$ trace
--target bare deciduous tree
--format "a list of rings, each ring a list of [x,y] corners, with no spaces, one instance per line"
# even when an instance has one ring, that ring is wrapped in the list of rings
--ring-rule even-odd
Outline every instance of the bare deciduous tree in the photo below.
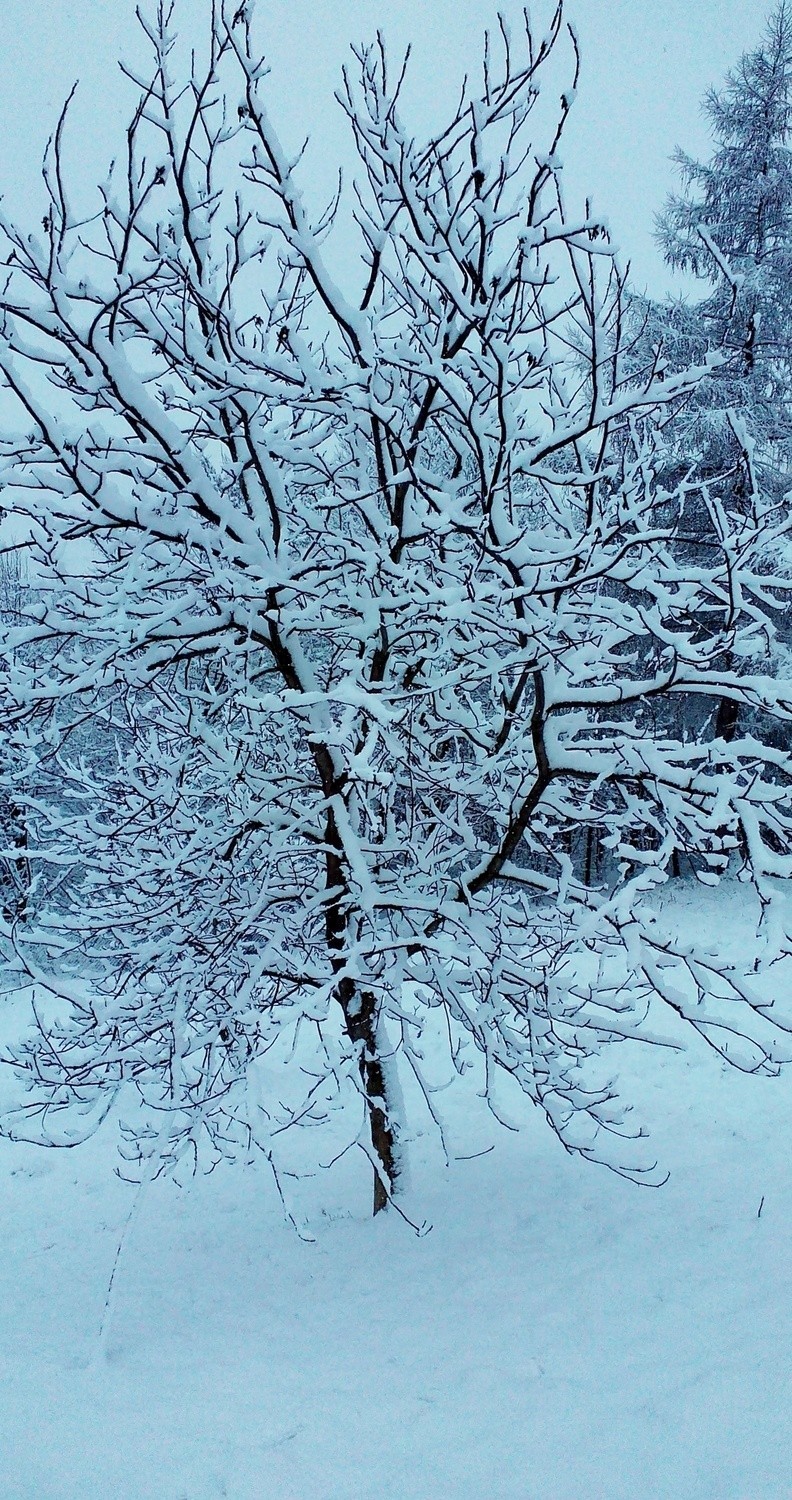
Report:
[[[645,1180],[654,1170],[608,1087],[591,1082],[587,1063],[609,1040],[654,1035],[649,1005],[670,1008],[738,1066],[773,1070],[792,1050],[754,971],[788,950],[784,924],[771,922],[743,966],[673,940],[651,902],[677,850],[691,852],[709,881],[737,861],[775,913],[775,878],[790,873],[790,761],[758,739],[688,743],[652,729],[651,705],[676,695],[734,699],[788,723],[791,707],[771,679],[739,672],[740,658],[767,637],[770,584],[753,566],[765,537],[757,504],[732,515],[715,479],[702,490],[715,538],[703,562],[680,526],[684,496],[661,488],[664,413],[702,374],[630,376],[622,367],[622,281],[603,225],[565,209],[558,154],[576,83],[577,50],[558,7],[545,38],[501,24],[487,46],[482,85],[427,142],[409,134],[382,41],[356,51],[340,92],[362,169],[353,191],[313,221],[266,111],[266,67],[255,51],[247,7],[217,7],[203,64],[179,81],[170,7],[144,26],[154,56],[117,165],[91,214],[77,212],[65,185],[61,120],[44,165],[50,205],[41,239],[4,220],[0,369],[26,418],[2,446],[6,503],[28,519],[36,585],[2,682],[19,800],[35,764],[36,871],[58,870],[57,897],[38,874],[37,916],[6,938],[36,985],[60,998],[10,1060],[32,1087],[25,1108],[49,1139],[63,1110],[63,1141],[91,1132],[120,1092],[137,1089],[145,1109],[127,1134],[127,1155],[167,1167],[204,1142],[223,1156],[262,1151],[275,1167],[285,1131],[335,1118],[373,1163],[375,1212],[389,1201],[399,1176],[399,1068],[413,1073],[441,1121],[420,1061],[422,1031],[442,1021],[451,1065],[463,1071],[472,1045],[484,1060],[489,1094],[503,1069],[539,1104],[566,1147]],[[349,209],[361,251],[340,289],[329,273],[326,242]],[[580,868],[576,839],[595,828],[609,851],[599,882]],[[539,82],[559,65],[572,72],[552,121]]]

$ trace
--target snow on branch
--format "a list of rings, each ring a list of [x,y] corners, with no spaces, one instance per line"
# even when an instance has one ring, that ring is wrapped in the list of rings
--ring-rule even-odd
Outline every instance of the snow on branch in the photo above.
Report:
[[[3,219],[0,364],[19,430],[0,439],[2,504],[29,542],[28,587],[4,622],[2,795],[14,812],[3,855],[30,870],[23,906],[2,916],[6,951],[42,997],[29,1038],[5,1057],[30,1087],[13,1130],[76,1140],[104,1116],[107,1099],[130,1100],[123,1149],[131,1171],[170,1168],[183,1159],[264,1155],[282,1188],[292,1135],[314,1128],[324,1163],[358,1143],[373,1166],[375,1209],[387,1206],[399,1181],[404,1135],[399,1070],[419,1081],[430,1118],[442,1122],[420,1040],[442,1017],[453,1073],[464,1072],[465,1046],[480,1059],[492,1109],[502,1114],[497,1078],[509,1075],[542,1110],[566,1147],[642,1180],[656,1180],[654,1160],[595,1066],[604,1046],[629,1036],[655,1040],[654,1009],[663,1008],[740,1066],[772,1071],[790,1055],[788,1023],[763,1000],[761,971],[791,951],[778,888],[792,870],[792,763],[782,745],[792,714],[788,693],[761,669],[781,586],[763,567],[769,521],[755,497],[734,516],[714,476],[696,497],[707,522],[691,532],[691,480],[665,483],[667,414],[707,373],[632,375],[624,350],[624,282],[603,220],[565,210],[557,156],[580,65],[559,5],[546,39],[504,23],[488,42],[481,94],[467,86],[443,130],[422,143],[401,118],[401,71],[391,76],[383,39],[354,52],[339,93],[359,153],[359,179],[315,223],[268,114],[266,73],[246,6],[220,5],[190,73],[178,79],[170,9],[143,23],[153,57],[119,158],[88,217],[71,204],[58,126],[45,167],[52,200],[42,239]],[[660,930],[654,894],[680,868],[711,884],[729,870],[754,883],[765,919],[757,949],[740,964]],[[341,291],[331,275],[333,235],[341,226],[358,242],[357,291]],[[723,697],[752,709],[750,730],[727,741],[715,731],[715,705]],[[536,105],[554,60],[569,68],[569,84],[550,127]]]

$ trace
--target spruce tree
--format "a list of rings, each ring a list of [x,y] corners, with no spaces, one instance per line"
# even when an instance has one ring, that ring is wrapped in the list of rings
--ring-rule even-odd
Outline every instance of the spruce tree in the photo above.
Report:
[[[714,152],[705,164],[678,149],[674,157],[681,179],[681,193],[671,196],[657,222],[658,239],[668,264],[706,284],[703,297],[663,303],[641,302],[643,329],[636,346],[678,369],[717,353],[713,374],[685,402],[673,421],[675,464],[667,479],[676,485],[683,474],[706,486],[725,509],[737,536],[741,519],[759,508],[773,514],[783,531],[792,481],[792,7],[783,0],[769,18],[759,47],[745,54],[720,87],[709,90],[702,104],[714,137]],[[737,732],[737,706],[723,699],[714,717],[714,733],[729,740]],[[688,517],[705,548],[712,528],[712,510],[691,499]],[[767,554],[767,573],[786,570],[786,543],[781,539]],[[787,634],[781,609],[775,612],[779,641]]]
[[[690,355],[694,345],[720,349],[724,361],[716,378],[695,402],[700,419],[699,444],[712,463],[733,451],[732,413],[746,421],[762,471],[786,471],[792,457],[792,407],[789,397],[792,364],[792,78],[792,7],[784,0],[770,17],[757,51],[745,52],[720,89],[711,89],[703,103],[716,146],[708,163],[697,162],[679,149],[675,154],[683,191],[669,199],[658,221],[658,238],[668,265],[697,277],[711,287],[702,302],[675,318],[675,330]]]
[[[716,144],[710,162],[700,163],[679,149],[674,157],[682,179],[682,194],[671,197],[658,221],[658,235],[667,263],[707,283],[710,290],[696,306],[678,306],[667,320],[665,344],[686,361],[714,347],[724,362],[693,402],[692,449],[712,473],[733,465],[738,486],[749,478],[740,458],[754,457],[764,490],[780,500],[792,461],[792,176],[792,7],[784,0],[770,17],[760,47],[744,55],[720,89],[711,89],[703,104]]]

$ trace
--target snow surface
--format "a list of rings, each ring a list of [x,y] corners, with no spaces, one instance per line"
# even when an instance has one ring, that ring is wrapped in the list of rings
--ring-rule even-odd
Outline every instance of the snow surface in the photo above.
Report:
[[[446,1095],[451,1149],[456,1155],[493,1146],[487,1155],[445,1166],[429,1128],[411,1144],[412,1180],[405,1208],[434,1227],[419,1239],[394,1213],[366,1220],[369,1188],[351,1157],[295,1191],[294,1209],[310,1243],[285,1224],[271,1184],[259,1170],[223,1169],[185,1184],[153,1183],[135,1203],[135,1190],[114,1177],[115,1137],[111,1129],[80,1150],[54,1152],[0,1141],[0,1496],[5,1500],[496,1500],[782,1500],[792,1492],[792,1299],[789,1272],[792,1219],[792,1073],[773,1081],[738,1075],[696,1043],[684,1054],[621,1046],[615,1059],[624,1087],[637,1099],[671,1179],[662,1190],[643,1189],[565,1154],[536,1113],[524,1108],[525,1127],[518,1137],[493,1125],[472,1092]],[[685,921],[716,923],[740,940],[747,892],[677,892]],[[124,1236],[107,1311],[108,1284]]]

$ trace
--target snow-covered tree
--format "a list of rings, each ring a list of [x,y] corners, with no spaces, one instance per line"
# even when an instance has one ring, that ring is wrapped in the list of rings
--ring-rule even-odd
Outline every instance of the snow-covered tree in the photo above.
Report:
[[[751,508],[757,491],[766,510],[785,509],[792,480],[792,168],[792,11],[784,0],[770,16],[760,47],[744,55],[720,89],[711,89],[704,99],[704,112],[712,132],[714,151],[705,164],[678,150],[675,159],[681,179],[682,193],[670,197],[656,227],[668,265],[695,277],[707,292],[661,303],[635,298],[632,319],[640,328],[636,347],[644,364],[658,358],[668,369],[681,369],[716,350],[720,363],[678,409],[668,433],[671,456],[665,482],[672,485],[686,474],[700,476],[730,496],[729,505]],[[713,716],[714,733],[728,737],[737,734],[739,706],[724,696]],[[687,523],[709,546],[712,532],[707,513],[690,498]],[[789,552],[785,544],[768,548],[765,570],[789,572]],[[782,611],[775,616],[776,639],[784,644],[775,655],[775,667],[783,670],[789,633]]]
[[[5,1129],[73,1143],[126,1099],[125,1153],[147,1171],[171,1166],[186,1154],[264,1155],[280,1174],[281,1144],[299,1125],[332,1128],[338,1150],[360,1146],[373,1164],[375,1211],[393,1196],[405,1132],[399,1082],[412,1074],[439,1122],[438,1098],[421,1062],[424,1031],[445,1032],[451,1075],[479,1054],[493,1110],[506,1073],[539,1105],[567,1148],[645,1180],[655,1169],[595,1062],[605,1043],[630,1035],[655,1040],[654,1008],[672,1011],[739,1067],[771,1071],[792,1054],[787,1023],[773,1014],[760,971],[789,949],[777,879],[791,874],[792,761],[759,738],[693,745],[652,727],[655,702],[721,697],[755,706],[767,724],[790,721],[792,706],[772,678],[740,669],[765,636],[773,590],[757,569],[768,521],[702,486],[716,542],[692,562],[682,500],[656,480],[666,461],[662,414],[699,375],[632,377],[621,362],[623,285],[603,226],[565,209],[558,152],[576,83],[576,50],[557,9],[545,37],[502,23],[486,49],[483,82],[428,141],[410,134],[381,40],[356,51],[340,92],[362,167],[353,192],[313,219],[266,111],[266,66],[256,53],[247,6],[216,8],[203,69],[182,75],[168,7],[144,24],[154,57],[127,135],[127,153],[89,211],[71,201],[64,170],[61,120],[44,167],[50,202],[42,239],[4,218],[0,369],[23,417],[1,446],[4,502],[28,525],[34,588],[1,673],[8,793],[32,812],[34,885],[25,929],[6,923],[8,956],[43,995],[29,1040],[4,1055],[32,1090]],[[733,861],[758,888],[765,917],[756,949],[738,962],[675,940],[651,902],[679,848],[693,854],[710,883]],[[601,831],[609,856],[599,884],[581,878],[573,842],[587,828]],[[359,235],[359,261],[345,253],[342,287],[331,276],[334,222]],[[573,69],[553,119],[539,82]]]
[[[30,869],[27,857],[27,820],[22,810],[13,798],[0,791],[0,909],[9,921],[24,919],[30,883]],[[0,618],[7,624],[18,624],[22,618],[26,589],[25,569],[23,559],[24,545],[9,541],[0,548]]]
[[[788,486],[792,460],[792,28],[792,11],[785,0],[771,16],[760,48],[744,55],[721,89],[710,90],[703,105],[716,146],[709,161],[701,164],[679,150],[675,156],[684,191],[670,199],[658,222],[658,237],[668,263],[708,284],[711,290],[692,306],[682,303],[669,320],[668,341],[678,340],[683,359],[707,346],[720,350],[723,361],[715,377],[700,390],[690,406],[689,438],[713,471],[732,461],[739,483],[746,484],[744,432],[747,428],[752,459],[759,465],[764,488],[779,498]]]

